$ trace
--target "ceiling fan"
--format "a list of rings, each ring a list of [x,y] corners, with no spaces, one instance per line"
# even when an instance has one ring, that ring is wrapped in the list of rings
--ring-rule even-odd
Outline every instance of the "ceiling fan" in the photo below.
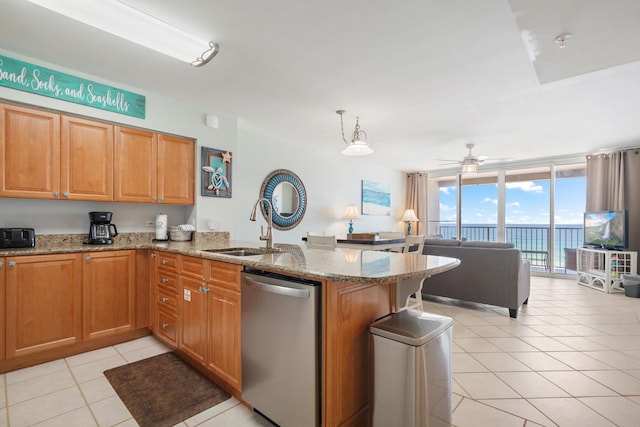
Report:
[[[467,155],[461,160],[437,159],[435,160],[446,162],[441,165],[460,164],[462,169],[462,173],[473,173],[477,171],[477,167],[483,163],[487,158],[487,156],[477,156],[472,154],[472,150],[476,145],[472,143],[467,143],[465,147],[469,150]]]
[[[477,171],[477,167],[488,161],[492,162],[496,162],[510,160],[509,158],[490,160],[488,156],[478,155],[473,155],[472,150],[476,145],[472,143],[467,143],[465,147],[469,150],[467,155],[461,160],[441,159],[437,159],[435,160],[446,162],[440,165],[458,164],[461,165],[461,169],[462,173],[474,173]]]

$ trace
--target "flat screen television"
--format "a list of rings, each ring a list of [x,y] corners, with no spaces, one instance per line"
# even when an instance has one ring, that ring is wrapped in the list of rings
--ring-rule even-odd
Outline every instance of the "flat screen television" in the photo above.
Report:
[[[621,210],[617,211],[610,211],[588,212],[584,212],[584,245],[594,247],[609,249],[623,249],[627,248],[627,233],[628,223],[626,210]]]

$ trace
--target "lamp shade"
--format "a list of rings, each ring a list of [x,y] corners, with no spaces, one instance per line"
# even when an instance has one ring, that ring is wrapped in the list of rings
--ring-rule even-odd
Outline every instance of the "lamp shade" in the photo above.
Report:
[[[406,209],[406,210],[403,217],[402,217],[401,221],[406,222],[415,221],[419,221],[414,210],[415,209]]]
[[[348,144],[346,148],[342,152],[342,154],[350,156],[360,156],[372,154],[373,150],[369,144],[365,141],[357,140]]]
[[[358,219],[359,219],[359,213],[357,208],[355,204],[351,204],[346,207],[346,208],[345,212],[342,218],[343,219],[351,220]]]
[[[477,165],[474,163],[463,163],[462,166],[461,171],[463,174],[467,174],[476,173],[477,171]]]

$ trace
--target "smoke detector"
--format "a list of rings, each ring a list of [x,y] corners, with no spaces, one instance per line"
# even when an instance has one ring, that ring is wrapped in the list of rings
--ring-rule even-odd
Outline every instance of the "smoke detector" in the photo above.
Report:
[[[555,43],[559,45],[559,48],[565,48],[566,46],[566,41],[573,36],[571,35],[573,34],[565,33],[560,35],[555,38]]]

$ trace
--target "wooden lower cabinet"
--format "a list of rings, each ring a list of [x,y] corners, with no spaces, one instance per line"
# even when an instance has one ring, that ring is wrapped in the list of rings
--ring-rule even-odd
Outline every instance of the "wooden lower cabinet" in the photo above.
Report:
[[[178,292],[174,294],[167,286],[172,282],[170,270],[159,261],[158,276],[155,285],[157,296],[154,304],[157,314],[155,333],[166,342],[167,329],[173,332],[173,326],[177,324],[176,346],[191,362],[196,363],[239,393],[241,389],[241,352],[240,329],[241,313],[240,278],[241,266],[186,256],[179,256],[176,261]],[[159,251],[157,258],[161,261],[166,254]],[[173,295],[177,295],[177,303],[173,301]],[[175,321],[170,317],[175,314]]]
[[[22,256],[6,258],[6,333],[6,359],[39,352],[43,352],[59,347],[80,343],[82,339],[82,254],[58,254],[54,255]]]
[[[6,271],[5,264],[5,258],[0,257],[0,307],[5,308],[5,272]],[[5,349],[5,316],[0,314],[0,360],[4,360],[6,356]]]
[[[209,286],[208,299],[208,339],[207,368],[223,379],[237,390],[241,390],[241,327],[241,293],[219,286]]]
[[[151,272],[151,294],[152,298],[151,305],[151,329],[155,333],[157,338],[167,345],[174,348],[178,346],[179,330],[179,273],[178,271],[179,255],[157,251],[150,252]]]
[[[83,275],[83,340],[89,340],[133,330],[136,322],[135,313],[136,304],[135,297],[136,290],[135,251],[131,250],[94,252],[84,254]]]
[[[330,427],[337,426],[364,426],[371,425],[372,410],[371,405],[371,340],[369,332],[369,325],[379,318],[391,313],[394,300],[394,284],[360,284],[333,282],[328,282],[323,286],[322,363],[322,384],[323,396],[322,401],[323,425]]]
[[[208,301],[208,290],[202,278],[199,280],[185,276],[181,276],[182,288],[182,292],[180,300],[181,309],[180,313],[181,319],[181,331],[179,345],[180,350],[186,353],[201,365],[205,365],[205,356],[207,337],[207,325],[206,321]]]

